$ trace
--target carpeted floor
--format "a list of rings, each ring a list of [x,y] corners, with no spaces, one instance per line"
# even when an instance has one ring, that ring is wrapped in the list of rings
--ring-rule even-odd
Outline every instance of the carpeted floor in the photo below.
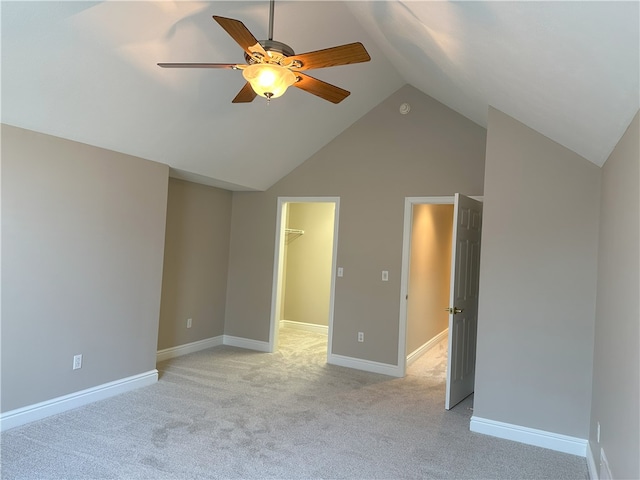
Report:
[[[2,479],[102,479],[292,478],[370,479],[435,478],[476,479],[588,479],[585,459],[469,432],[471,397],[447,413],[444,409],[444,380],[429,374],[428,358],[417,360],[403,380],[326,364],[326,336],[286,329],[281,332],[279,353],[267,354],[222,346],[159,363],[159,383],[2,433]]]

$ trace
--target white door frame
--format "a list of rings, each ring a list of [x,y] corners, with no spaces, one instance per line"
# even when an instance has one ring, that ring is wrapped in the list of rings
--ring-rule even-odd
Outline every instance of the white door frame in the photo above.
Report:
[[[413,206],[421,204],[454,204],[455,196],[449,196],[413,197],[405,197],[403,241],[401,275],[399,326],[398,349],[398,365],[400,376],[404,377],[406,374],[406,363],[407,365],[406,352],[407,318],[407,300],[409,281],[410,253],[412,228],[413,224],[412,218]]]
[[[274,263],[273,274],[269,345],[268,351],[272,353],[277,350],[278,340],[279,321],[278,314],[281,310],[282,274],[284,263],[285,224],[282,218],[284,208],[286,203],[331,203],[335,204],[334,217],[333,246],[332,255],[328,332],[327,358],[331,354],[333,329],[336,269],[337,259],[339,212],[340,197],[278,197],[277,202]]]

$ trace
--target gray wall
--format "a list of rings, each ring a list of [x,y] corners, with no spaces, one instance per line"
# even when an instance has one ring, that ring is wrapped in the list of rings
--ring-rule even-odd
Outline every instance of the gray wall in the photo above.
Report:
[[[329,318],[334,219],[334,203],[288,203],[288,228],[304,230],[304,235],[295,238],[286,245],[286,252],[283,313],[282,319],[287,320],[327,326]]]
[[[407,312],[407,354],[411,354],[441,332],[448,328],[448,314],[445,310],[449,302],[453,221],[453,205],[420,204],[413,207],[411,241],[410,264]]]
[[[2,124],[2,372],[2,408],[4,412],[155,369],[165,225],[168,172],[167,166],[114,152]],[[72,359],[75,354],[84,354],[81,370],[72,371]]]
[[[603,167],[600,234],[598,265],[598,285],[596,307],[593,389],[591,419],[591,426],[589,435],[590,447],[598,466],[601,446],[604,450],[614,478],[640,479],[640,356],[640,313],[639,300],[640,284],[638,275],[640,240],[639,230],[640,180],[640,133],[639,117],[637,113],[627,131]],[[597,442],[597,421],[601,426],[601,441]]]
[[[483,230],[481,262],[474,416],[587,439],[590,413],[597,259],[600,168],[497,110],[490,109],[487,136]]]
[[[266,192],[233,192],[230,260],[225,334],[268,342],[273,272],[277,196],[340,196],[340,219],[337,257],[338,265],[344,267],[344,277],[336,280],[333,340],[332,353],[394,365],[398,362],[398,332],[404,201],[405,196],[451,195],[456,192],[472,195],[482,195],[486,130],[410,86],[405,86],[385,100]],[[409,115],[402,115],[397,111],[402,102],[411,103]],[[389,282],[381,282],[381,270],[389,270]],[[365,332],[365,343],[357,343],[357,331]]]
[[[225,190],[170,178],[169,183],[166,234],[158,346],[160,350],[218,336],[224,334],[224,322],[231,211],[231,192]],[[192,327],[187,329],[186,320],[192,318]]]

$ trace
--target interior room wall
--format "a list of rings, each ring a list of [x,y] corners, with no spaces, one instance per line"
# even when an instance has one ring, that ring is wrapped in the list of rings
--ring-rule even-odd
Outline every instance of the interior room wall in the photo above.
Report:
[[[155,370],[166,213],[168,166],[83,144],[2,124],[2,276],[1,405],[5,412],[139,374]],[[73,356],[83,354],[82,369],[72,370]]]
[[[443,331],[448,328],[448,314],[445,310],[449,302],[453,217],[453,205],[418,204],[413,206],[412,220],[411,243],[407,313],[407,353],[411,354]]]
[[[284,288],[284,320],[327,326],[329,316],[333,244],[334,212],[335,208],[333,203],[289,203],[288,228],[304,230],[304,234],[290,240],[286,248],[286,278]]]
[[[266,342],[269,336],[273,275],[277,196],[340,196],[340,217],[337,264],[344,268],[344,277],[336,279],[332,353],[392,365],[398,363],[398,346],[402,244],[405,196],[446,196],[458,192],[469,195],[482,195],[483,189],[485,142],[486,130],[412,87],[407,85],[391,95],[314,155],[265,192],[233,192],[230,259],[225,334]],[[412,104],[409,115],[401,115],[398,108],[404,101]],[[381,282],[381,270],[389,270],[389,281]],[[365,332],[365,343],[356,342],[358,331]]]
[[[231,211],[231,191],[170,178],[169,183],[162,291],[158,340],[158,350],[182,345],[223,335],[224,325]],[[186,327],[188,318],[192,319],[191,329]]]
[[[591,387],[596,289],[600,168],[492,107],[489,111],[485,179],[484,212],[481,259],[474,416],[584,439],[588,438]]]
[[[640,478],[640,352],[640,308],[639,303],[640,281],[639,277],[640,221],[640,127],[639,114],[636,115],[626,132],[604,165],[602,171],[602,189],[598,259],[598,283],[596,307],[591,424],[589,436],[590,446],[596,465],[600,465],[600,448],[604,449],[613,478]],[[598,421],[601,427],[600,443],[597,437]]]

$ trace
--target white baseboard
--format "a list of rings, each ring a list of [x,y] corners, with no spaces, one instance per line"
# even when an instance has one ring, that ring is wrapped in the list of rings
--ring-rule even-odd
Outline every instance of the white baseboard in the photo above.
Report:
[[[328,333],[328,326],[288,320],[280,320],[280,327],[284,327],[316,333],[319,333],[327,335]]]
[[[361,359],[334,354],[328,354],[327,363],[334,365],[346,367],[369,372],[382,374],[397,377],[402,377],[401,369],[395,365],[387,364]]]
[[[154,369],[150,371],[111,382],[77,392],[21,408],[6,412],[0,415],[0,431],[7,430],[88,404],[114,396],[125,392],[156,383],[158,379],[158,371]]]
[[[218,336],[186,344],[157,351],[157,362],[162,361],[209,348],[221,345],[223,344],[223,335]]]
[[[598,470],[596,466],[595,460],[592,451],[590,442],[587,446],[586,457],[588,469],[589,476],[590,480],[599,480]]]
[[[479,433],[541,447],[565,453],[586,457],[588,444],[588,440],[545,431],[472,416],[470,423],[470,430]]]
[[[263,352],[271,353],[269,342],[260,341],[227,335],[223,335],[223,341],[224,345],[227,345],[241,348]]]
[[[410,365],[441,341],[442,339],[447,337],[448,333],[448,328],[438,334],[413,352],[407,355],[406,364],[408,366]]]

